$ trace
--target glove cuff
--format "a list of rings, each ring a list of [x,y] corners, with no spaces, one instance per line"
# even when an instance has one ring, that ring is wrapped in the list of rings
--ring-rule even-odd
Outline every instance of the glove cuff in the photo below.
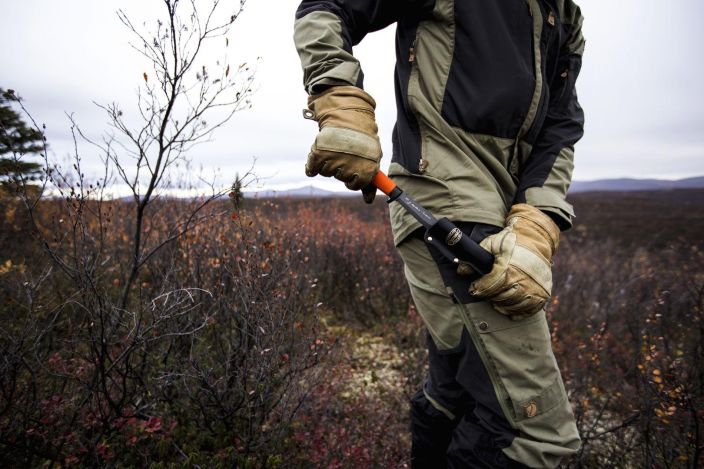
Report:
[[[333,86],[322,93],[310,96],[308,100],[308,109],[313,112],[314,118],[318,123],[320,129],[328,126],[346,128],[359,131],[372,136],[376,137],[378,129],[375,119],[375,112],[376,102],[370,95],[360,88],[353,86]]]
[[[511,208],[506,221],[508,226],[513,226],[516,233],[519,238],[535,239],[535,235],[539,233],[544,239],[548,242],[549,246],[536,246],[541,254],[545,256],[547,260],[551,259],[559,244],[560,229],[550,217],[534,206],[527,204],[515,204]]]

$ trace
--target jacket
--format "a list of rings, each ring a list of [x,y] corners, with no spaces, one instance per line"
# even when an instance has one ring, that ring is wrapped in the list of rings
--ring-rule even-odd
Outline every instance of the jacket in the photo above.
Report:
[[[530,203],[550,215],[563,230],[571,227],[574,211],[565,198],[572,176],[575,143],[583,136],[584,115],[577,98],[575,83],[580,70],[585,42],[581,32],[582,18],[579,7],[569,0],[303,0],[297,10],[293,38],[302,61],[304,87],[312,95],[328,86],[342,84],[363,87],[363,72],[351,49],[369,33],[396,22],[396,57],[395,80],[397,119],[393,133],[393,152],[389,175],[400,187],[438,217],[503,226],[506,213],[514,203]],[[390,213],[395,242],[399,243],[420,225],[400,207],[391,204]]]

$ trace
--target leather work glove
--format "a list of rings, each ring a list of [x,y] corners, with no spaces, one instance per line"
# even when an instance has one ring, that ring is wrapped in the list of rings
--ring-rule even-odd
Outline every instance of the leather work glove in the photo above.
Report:
[[[514,319],[521,319],[539,312],[550,298],[552,286],[552,258],[558,246],[560,230],[550,217],[533,206],[526,204],[516,204],[511,209],[507,217],[507,226],[500,232],[486,238],[479,244],[495,255],[495,261],[492,270],[471,284],[470,293],[476,297],[488,299],[496,310]]]
[[[321,93],[310,96],[308,100],[308,111],[304,111],[304,116],[316,120],[320,130],[310,151],[305,169],[307,176],[312,177],[318,174],[328,177],[332,176],[344,182],[347,188],[353,190],[362,190],[365,202],[372,203],[377,189],[371,184],[372,179],[379,170],[379,163],[382,153],[374,111],[376,104],[373,98],[361,89],[353,86],[334,86]]]

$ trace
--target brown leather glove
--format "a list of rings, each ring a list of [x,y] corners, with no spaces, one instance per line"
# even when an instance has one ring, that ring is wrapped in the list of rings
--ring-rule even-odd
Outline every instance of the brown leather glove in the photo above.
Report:
[[[550,298],[552,286],[552,258],[558,246],[560,230],[550,217],[531,205],[525,204],[515,204],[507,216],[507,225],[504,230],[483,240],[480,245],[495,255],[495,262],[492,271],[474,282],[470,290],[472,295],[489,300],[496,310],[515,319],[520,319],[539,312]]]
[[[306,165],[306,173],[310,178],[319,174],[328,177],[332,176],[344,182],[347,188],[354,190],[362,189],[365,201],[369,203],[373,201],[376,189],[370,182],[379,169],[379,164],[382,154],[374,111],[376,104],[373,98],[361,89],[353,86],[333,86],[322,93],[308,97],[308,106],[313,118],[318,122],[320,130],[311,149]]]

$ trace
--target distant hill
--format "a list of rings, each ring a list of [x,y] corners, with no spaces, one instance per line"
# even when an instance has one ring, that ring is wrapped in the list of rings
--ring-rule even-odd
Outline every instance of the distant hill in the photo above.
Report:
[[[592,181],[573,181],[570,189],[570,193],[600,191],[644,191],[661,190],[684,189],[699,189],[704,188],[704,176],[676,180],[640,179],[631,179],[627,178],[598,180]]]
[[[268,190],[245,192],[245,197],[250,198],[317,198],[340,197],[359,196],[355,192],[349,191],[330,191],[318,188],[309,184],[308,186],[286,190]]]

